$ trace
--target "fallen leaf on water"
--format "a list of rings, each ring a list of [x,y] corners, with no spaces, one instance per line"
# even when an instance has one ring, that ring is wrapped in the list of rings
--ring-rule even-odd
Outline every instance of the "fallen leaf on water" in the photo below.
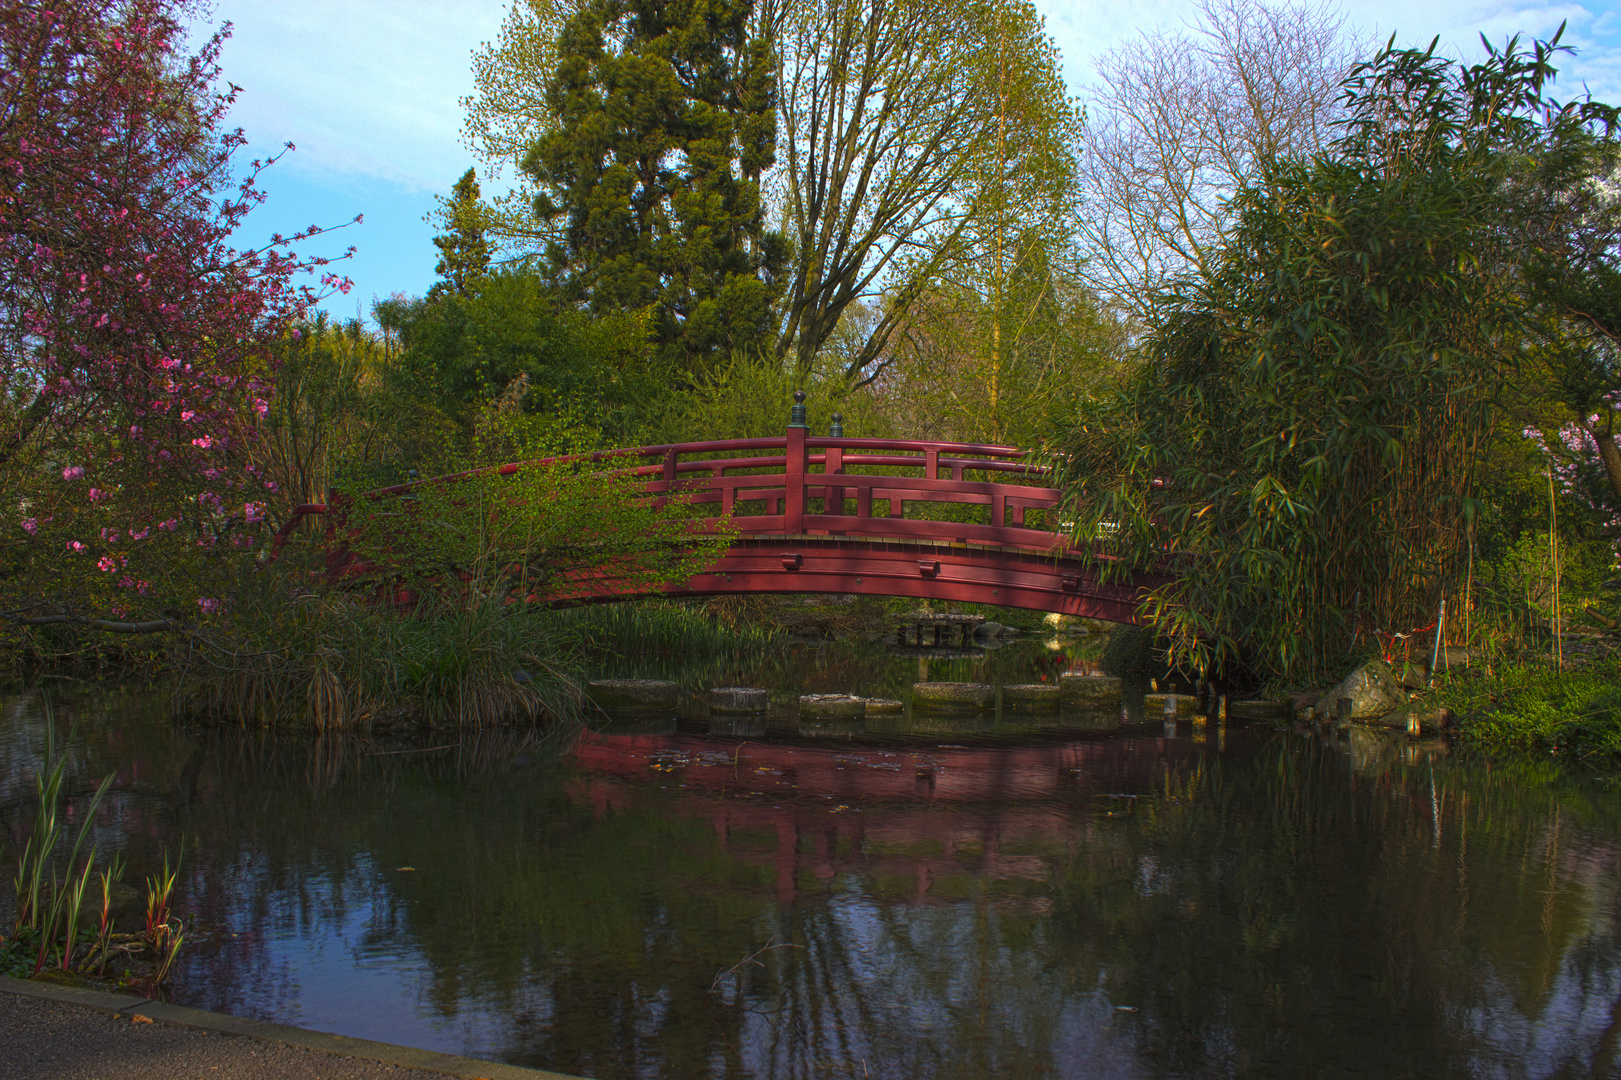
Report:
[[[155,1022],[149,1017],[139,1014],[132,1014],[131,1019],[132,1023],[143,1024],[151,1024]]]
[[[412,866],[402,866],[397,868],[397,872],[412,872],[416,869]]]

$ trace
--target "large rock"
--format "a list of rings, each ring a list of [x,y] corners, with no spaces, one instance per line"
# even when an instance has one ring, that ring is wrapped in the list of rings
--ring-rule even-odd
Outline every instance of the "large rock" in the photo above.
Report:
[[[1327,691],[1317,705],[1318,712],[1332,719],[1337,724],[1361,720],[1371,720],[1406,707],[1410,698],[1389,664],[1376,660],[1368,662],[1345,678],[1341,683]],[[1349,699],[1349,713],[1343,702]]]

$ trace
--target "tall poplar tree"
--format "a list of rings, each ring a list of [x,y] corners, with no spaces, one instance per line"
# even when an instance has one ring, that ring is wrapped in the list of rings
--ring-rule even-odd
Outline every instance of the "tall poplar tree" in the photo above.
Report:
[[[666,362],[689,377],[698,377],[713,359],[730,352],[754,352],[773,346],[786,244],[765,228],[759,177],[775,161],[775,67],[768,43],[750,33],[753,0],[590,0],[564,24],[546,99],[557,124],[528,150],[521,168],[539,187],[535,211],[559,230],[546,255],[563,295],[595,312],[652,309],[654,341]]]

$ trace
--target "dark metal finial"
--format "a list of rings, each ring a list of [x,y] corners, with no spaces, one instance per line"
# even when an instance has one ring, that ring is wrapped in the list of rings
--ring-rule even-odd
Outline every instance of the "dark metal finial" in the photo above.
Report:
[[[832,438],[840,438],[844,437],[843,423],[843,417],[841,413],[835,412],[832,416],[828,435]]]
[[[794,402],[788,427],[793,428],[808,428],[806,407],[804,403],[806,398],[805,392],[797,389],[793,394]]]

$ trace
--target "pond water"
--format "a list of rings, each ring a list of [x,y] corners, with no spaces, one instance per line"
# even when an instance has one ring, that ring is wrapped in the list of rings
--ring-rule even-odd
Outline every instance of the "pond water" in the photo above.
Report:
[[[153,696],[87,688],[55,693],[58,728],[73,724],[74,791],[118,774],[96,828],[101,849],[128,852],[134,880],[183,846],[182,908],[192,933],[173,983],[180,1004],[601,1078],[1409,1076],[1517,1077],[1616,1076],[1621,1048],[1621,796],[1615,784],[1538,762],[1493,766],[1450,758],[1441,746],[1355,745],[1264,725],[1162,724],[1070,716],[895,717],[859,730],[800,729],[785,705],[758,736],[715,735],[700,713],[562,740],[503,730],[413,746],[176,726]],[[768,664],[685,669],[688,685],[747,681],[792,696],[831,690],[900,697],[924,661],[928,677],[1032,682],[1076,661],[1033,640],[980,658],[886,657],[881,647],[800,649]],[[0,829],[8,864],[31,814],[25,796],[44,742],[41,698],[18,692],[0,699]],[[643,661],[614,674],[670,674],[672,667]]]

